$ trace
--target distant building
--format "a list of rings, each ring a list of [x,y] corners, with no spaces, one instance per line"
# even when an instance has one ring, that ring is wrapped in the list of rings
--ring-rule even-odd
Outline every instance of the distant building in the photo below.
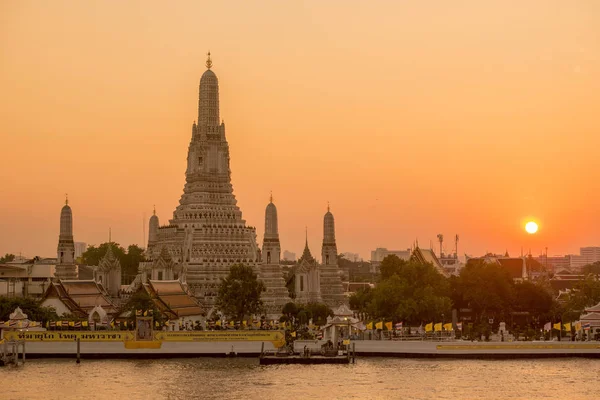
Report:
[[[353,262],[362,261],[362,257],[361,259],[358,253],[346,252],[342,253],[342,254],[345,259]]]
[[[401,259],[405,260],[409,260],[411,256],[411,249],[409,248],[405,250],[389,250],[386,248],[378,248],[371,252],[371,263],[381,263],[385,257],[392,254],[397,256]]]
[[[82,255],[87,249],[87,244],[84,242],[74,242],[75,250],[75,257],[76,259],[82,256]]]
[[[22,259],[0,264],[0,296],[13,297],[41,297],[50,285],[55,273],[55,267],[57,260],[54,258],[42,258],[36,257],[33,259]]]
[[[283,260],[288,261],[296,261],[296,253],[285,250],[283,252]]]
[[[546,257],[544,254],[533,258],[542,265],[547,266],[547,271],[557,273],[564,271],[567,271],[571,273],[580,273],[583,267],[596,262],[600,262],[600,247],[593,246],[591,247],[582,247],[579,254],[571,254],[563,256],[552,256]]]
[[[528,280],[527,261],[527,257],[511,257],[507,254],[503,256],[494,254],[487,254],[486,256],[480,257],[467,258],[466,266],[467,265],[483,261],[484,263],[497,264],[504,268],[515,282],[520,282]]]

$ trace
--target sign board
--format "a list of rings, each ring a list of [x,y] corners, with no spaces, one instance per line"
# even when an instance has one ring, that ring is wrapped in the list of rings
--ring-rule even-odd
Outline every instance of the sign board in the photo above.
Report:
[[[83,342],[110,341],[115,341],[119,342],[134,340],[134,336],[132,332],[126,331],[40,331],[32,331],[24,332],[14,331],[4,332],[4,338],[8,340],[42,341],[75,341],[78,339]]]
[[[199,342],[246,341],[257,341],[272,342],[277,347],[282,347],[285,343],[285,337],[283,331],[274,331],[262,330],[250,331],[242,330],[238,331],[156,331],[154,335],[156,340],[167,341],[195,341]]]

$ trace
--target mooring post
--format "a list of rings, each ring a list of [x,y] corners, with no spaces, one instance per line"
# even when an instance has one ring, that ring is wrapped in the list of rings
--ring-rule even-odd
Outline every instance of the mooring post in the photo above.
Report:
[[[355,344],[353,341],[352,346],[352,354],[353,352],[352,362],[354,365],[355,361]]]
[[[261,357],[262,359],[264,352],[264,342],[262,342],[261,347],[260,359]]]
[[[80,362],[80,338],[78,338],[76,339],[77,345],[77,352],[76,363],[79,364]]]

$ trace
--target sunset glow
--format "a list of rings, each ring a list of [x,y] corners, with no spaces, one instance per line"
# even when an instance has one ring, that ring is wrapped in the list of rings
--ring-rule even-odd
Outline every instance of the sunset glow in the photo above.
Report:
[[[538,230],[538,224],[535,222],[531,221],[526,224],[525,229],[529,234],[535,234]]]

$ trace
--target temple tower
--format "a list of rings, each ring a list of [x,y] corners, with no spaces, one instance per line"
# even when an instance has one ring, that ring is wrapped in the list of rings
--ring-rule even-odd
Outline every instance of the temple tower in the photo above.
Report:
[[[199,86],[198,115],[197,123],[193,122],[191,139],[188,150],[185,185],[179,203],[168,225],[158,227],[155,242],[149,240],[147,255],[152,260],[157,259],[163,248],[167,250],[175,263],[180,264],[185,272],[189,289],[208,309],[214,304],[221,278],[227,275],[231,266],[239,263],[251,266],[258,272],[259,251],[255,228],[246,225],[234,194],[231,179],[229,146],[225,134],[225,124],[220,120],[219,103],[219,84],[217,76],[212,70],[212,62],[209,52],[206,64],[207,69],[202,75]]]
[[[69,279],[77,279],[78,275],[75,263],[75,249],[73,237],[73,222],[72,211],[68,203],[68,198],[66,198],[65,203],[61,211],[60,220],[60,228],[59,239],[57,249],[57,263],[55,273],[56,278],[68,280]]]
[[[341,277],[341,271],[338,265],[337,256],[337,247],[335,237],[335,227],[334,218],[328,205],[328,210],[324,217],[324,232],[322,248],[321,283],[321,295],[325,303],[332,308],[337,307],[343,304],[347,304],[348,300],[344,293]]]
[[[121,286],[122,270],[120,262],[114,253],[113,248],[113,244],[109,242],[107,250],[103,258],[100,260],[96,274],[96,280],[100,282],[112,298],[118,298]]]
[[[321,289],[322,287],[320,269],[318,264],[312,255],[309,248],[307,237],[303,253],[296,266],[294,279],[296,300],[297,303],[304,304],[323,301]]]
[[[156,242],[158,237],[159,219],[157,215],[156,214],[156,209],[154,206],[153,214],[150,218],[149,222],[148,243],[148,248]]]
[[[264,283],[267,291],[262,294],[262,299],[265,306],[267,315],[270,317],[276,318],[280,316],[283,306],[290,300],[280,263],[280,255],[281,251],[278,230],[277,207],[274,205],[272,195],[270,201],[266,208],[265,215],[265,227],[262,251],[262,260],[259,277]]]

